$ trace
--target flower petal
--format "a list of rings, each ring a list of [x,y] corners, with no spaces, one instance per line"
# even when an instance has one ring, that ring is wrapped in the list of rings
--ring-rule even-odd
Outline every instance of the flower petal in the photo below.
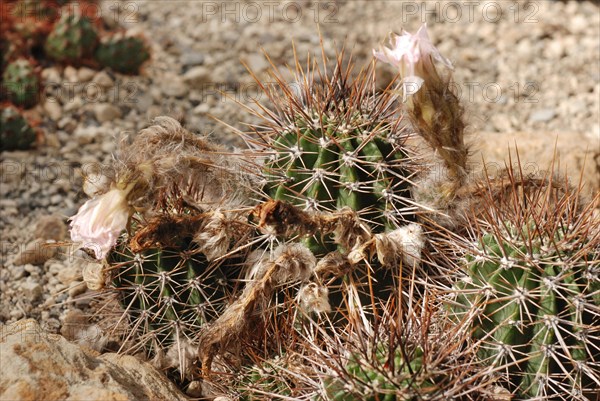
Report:
[[[83,248],[88,248],[93,250],[97,259],[103,259],[110,250],[115,244],[120,234],[126,227],[130,212],[126,198],[128,191],[117,189],[112,189],[106,193],[95,198],[89,200],[81,206],[77,214],[71,218],[71,239],[75,242],[81,242]]]

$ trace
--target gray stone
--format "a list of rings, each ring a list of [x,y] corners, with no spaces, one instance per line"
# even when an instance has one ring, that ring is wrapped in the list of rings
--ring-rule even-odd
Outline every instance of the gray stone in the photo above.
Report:
[[[49,117],[54,121],[57,121],[61,119],[63,113],[62,110],[61,106],[59,104],[56,100],[47,100],[44,104],[44,110]]]
[[[31,302],[35,302],[41,297],[43,290],[40,284],[32,280],[28,280],[23,283],[21,283],[20,287],[22,292]]]
[[[205,62],[205,58],[204,54],[195,52],[185,52],[181,57],[181,62],[184,67],[191,67],[199,65],[201,65]]]
[[[65,78],[68,82],[73,83],[74,83],[78,82],[78,76],[77,71],[74,67],[70,66],[66,66],[63,72],[64,79]]]
[[[268,60],[266,58],[263,54],[257,53],[253,53],[245,56],[245,61],[247,65],[252,72],[259,72],[264,70],[268,68],[269,64]]]
[[[56,255],[58,248],[43,239],[36,239],[28,244],[17,256],[13,262],[13,264],[18,265],[32,264],[37,265],[41,265]]]
[[[92,80],[96,74],[96,71],[92,69],[86,67],[82,67],[77,71],[77,75],[80,82],[88,82]]]
[[[57,215],[46,215],[48,216],[43,216],[38,219],[35,227],[34,234],[37,238],[40,238],[48,240],[60,241],[64,239],[66,235],[67,229],[62,217]]]
[[[113,86],[114,84],[114,80],[104,71],[100,71],[94,76],[93,81],[95,83],[104,88],[109,88]]]
[[[209,112],[210,108],[210,106],[206,103],[201,103],[201,104],[197,106],[193,109],[193,113],[199,115],[203,115]]]

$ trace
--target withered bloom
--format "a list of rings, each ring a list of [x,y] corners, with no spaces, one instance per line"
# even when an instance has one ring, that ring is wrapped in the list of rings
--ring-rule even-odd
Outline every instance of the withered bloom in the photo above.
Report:
[[[97,259],[103,259],[116,242],[119,235],[125,228],[130,215],[130,210],[127,199],[127,196],[131,188],[129,187],[125,189],[113,188],[104,194],[89,200],[82,205],[76,215],[71,218],[71,239],[75,242],[81,242],[83,248],[92,249]]]

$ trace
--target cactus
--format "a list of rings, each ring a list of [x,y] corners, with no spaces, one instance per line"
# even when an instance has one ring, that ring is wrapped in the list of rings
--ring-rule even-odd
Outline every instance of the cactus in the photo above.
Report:
[[[154,356],[164,353],[171,348],[177,349],[183,343],[195,341],[201,327],[221,314],[226,305],[230,303],[239,283],[235,279],[239,274],[241,264],[239,258],[227,257],[209,261],[206,255],[194,241],[189,230],[192,224],[202,225],[201,217],[187,210],[178,219],[162,216],[164,223],[150,223],[143,228],[132,228],[132,233],[138,233],[149,230],[169,230],[171,234],[167,245],[157,241],[157,237],[132,251],[130,240],[138,241],[139,237],[129,237],[125,235],[108,255],[107,262],[112,268],[112,288],[116,292],[129,320],[130,326],[134,328],[136,343],[131,351],[142,350]]]
[[[270,121],[267,130],[260,132],[265,152],[271,156],[265,167],[267,182],[266,192],[270,198],[285,201],[308,210],[333,212],[348,206],[357,213],[361,221],[375,233],[396,228],[411,217],[408,197],[409,159],[403,143],[408,136],[401,126],[392,94],[375,94],[373,70],[369,68],[360,72],[357,77],[351,79],[352,65],[344,66],[340,55],[331,74],[323,74],[317,69],[305,72],[298,66],[297,75],[299,84],[296,93],[280,81],[280,95],[269,94],[276,110],[266,120],[278,114],[276,121]],[[310,249],[318,256],[337,248],[331,238],[320,238],[318,233],[307,242]],[[317,75],[325,81],[320,83],[314,82]]]
[[[40,84],[40,80],[34,64],[31,60],[20,58],[8,64],[2,76],[3,79],[2,84],[7,96],[14,104],[26,107],[30,107],[36,104],[38,100],[38,95]]]
[[[238,279],[247,247],[243,247],[251,228],[239,203],[247,198],[243,196],[244,186],[233,177],[238,171],[237,158],[223,155],[221,148],[182,128],[178,122],[168,117],[159,117],[155,124],[141,131],[131,143],[123,145],[114,164],[103,169],[103,176],[88,175],[84,188],[93,198],[84,204],[72,221],[71,239],[94,251],[96,259],[106,259],[102,274],[91,275],[89,284],[97,289],[107,284],[103,292],[113,294],[124,310],[120,320],[129,323],[129,329],[124,336],[124,350],[131,352],[141,351],[156,358],[157,365],[166,368],[178,368],[182,375],[189,373],[189,363],[198,356],[186,351],[190,344],[197,342],[200,331],[206,323],[216,318],[233,299],[241,284]]]
[[[362,310],[357,311],[349,326],[332,334],[323,336],[323,342],[327,348],[327,352],[320,351],[306,359],[313,360],[314,367],[321,377],[321,400],[336,401],[394,401],[501,400],[501,398],[488,398],[490,392],[503,392],[494,379],[482,374],[481,365],[477,362],[474,348],[470,345],[468,330],[454,327],[436,293],[427,292],[422,299],[412,299],[406,310],[388,305],[377,310],[377,321],[369,322]],[[314,349],[323,347],[311,339],[307,347]]]
[[[34,130],[27,121],[15,107],[9,105],[7,106],[3,105],[2,108],[0,118],[0,150],[4,151],[29,149],[35,141],[36,137],[36,134]]]
[[[390,361],[386,344],[380,344],[374,353],[373,358],[365,359],[358,353],[351,354],[345,367],[349,380],[346,386],[341,380],[330,379],[325,381],[325,391],[330,401],[377,401],[416,400],[421,399],[416,391],[410,390],[413,386],[428,390],[436,388],[434,382],[426,377],[422,379],[417,376],[422,373],[423,361],[423,350],[418,348],[410,355],[408,361],[404,358],[399,350],[393,354],[393,362]],[[382,369],[385,365],[394,366],[395,370],[389,369]]]
[[[327,287],[333,319],[342,322],[345,308],[368,307],[381,300],[385,300],[398,289],[398,264],[373,258],[376,236],[391,234],[414,220],[416,208],[410,194],[410,181],[416,171],[416,166],[405,143],[412,132],[401,115],[401,105],[393,91],[376,92],[373,63],[355,73],[351,56],[346,58],[342,50],[331,63],[324,55],[321,64],[309,59],[305,70],[296,59],[295,84],[288,85],[278,71],[272,72],[276,87],[257,82],[268,97],[269,105],[262,105],[257,115],[262,120],[251,139],[261,159],[265,181],[263,198],[269,199],[258,212],[258,226],[269,241],[287,242],[300,241],[320,260],[315,280]],[[378,257],[385,246],[377,248]]]
[[[54,26],[46,40],[44,47],[47,56],[59,62],[80,63],[83,59],[92,55],[96,46],[98,40],[98,36],[93,25],[87,17],[76,15],[71,13],[65,12],[60,19]]]
[[[510,173],[508,180],[498,180],[485,187],[484,193],[499,194],[498,187],[502,188],[502,195],[486,198],[478,208],[481,214],[466,242],[459,246],[464,255],[465,266],[464,275],[455,287],[453,309],[458,320],[471,322],[473,337],[480,342],[479,357],[499,372],[506,372],[513,391],[518,397],[541,399],[580,399],[600,391],[600,226],[591,206],[585,206],[577,191],[553,179],[518,179]]]
[[[150,58],[149,48],[144,39],[140,37],[125,37],[121,35],[115,35],[101,40],[95,52],[94,56],[101,66],[105,67],[109,67],[118,72],[128,74],[137,74],[142,64]]]

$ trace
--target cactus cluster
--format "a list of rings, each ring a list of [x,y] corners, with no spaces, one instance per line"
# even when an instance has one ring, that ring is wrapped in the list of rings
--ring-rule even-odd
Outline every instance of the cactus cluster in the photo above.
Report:
[[[505,190],[509,196],[502,202],[495,202],[489,197],[485,212],[473,226],[471,242],[464,244],[465,274],[456,285],[454,312],[458,320],[468,321],[473,325],[473,338],[479,341],[479,358],[500,372],[505,371],[513,390],[519,397],[537,399],[565,399],[566,394],[576,400],[600,390],[600,224],[590,208],[583,209],[579,194],[562,182],[549,179],[518,178],[511,176],[504,179]]]
[[[1,99],[21,108],[31,108],[37,104],[42,86],[39,71],[50,62],[97,67],[106,67],[122,73],[131,74],[139,73],[142,64],[150,58],[149,46],[143,38],[127,36],[124,32],[106,32],[97,15],[84,15],[71,5],[65,5],[65,1],[47,0],[14,0],[2,3],[2,20],[0,46],[2,57],[0,64],[0,73],[2,77]],[[76,5],[82,9],[98,9],[90,6],[86,3],[96,0],[84,0]],[[31,142],[25,137],[22,142]]]
[[[367,358],[357,353],[351,353],[344,368],[347,374],[346,383],[337,377],[325,381],[325,389],[328,399],[335,401],[374,401],[418,400],[418,392],[411,388],[418,388],[435,391],[436,387],[433,381],[426,378],[420,378],[422,371],[423,350],[419,348],[415,349],[410,355],[403,356],[399,350],[392,357],[388,353],[390,344],[379,344],[372,357]],[[394,369],[385,369],[386,364]]]
[[[169,349],[175,344],[194,341],[201,326],[215,319],[231,301],[240,283],[235,280],[239,275],[240,263],[236,258],[226,258],[216,261],[209,261],[199,247],[192,244],[193,239],[190,233],[182,234],[185,227],[201,221],[194,215],[177,223],[167,222],[180,233],[170,238],[171,244],[164,246],[157,244],[134,252],[128,242],[128,237],[122,238],[106,261],[114,268],[119,267],[114,273],[112,284],[114,290],[118,292],[120,301],[131,320],[130,324],[137,330],[135,349],[142,350],[153,356],[160,354],[160,350]]]
[[[213,380],[215,369],[237,378],[236,369],[242,365],[243,400],[277,397],[334,400],[434,400],[585,399],[599,390],[600,265],[600,232],[598,220],[576,190],[551,178],[517,177],[513,169],[500,177],[473,183],[467,179],[462,107],[450,88],[451,76],[439,73],[433,61],[440,58],[423,32],[398,39],[395,44],[413,57],[400,57],[389,49],[378,56],[422,75],[421,91],[399,102],[405,82],[378,94],[372,65],[356,74],[340,53],[330,68],[296,66],[296,86],[290,86],[274,71],[275,90],[262,84],[271,104],[256,109],[262,123],[243,135],[251,149],[233,154],[182,128],[174,119],[162,117],[118,150],[113,167],[95,182],[88,176],[86,190],[91,197],[72,220],[72,239],[94,250],[96,258],[106,260],[99,276],[105,288],[117,297],[130,328],[123,339],[129,352],[143,349],[162,368],[176,368],[189,379]],[[422,137],[447,175],[434,177],[406,142],[414,132]],[[276,356],[299,354],[311,372],[296,371]],[[138,45],[132,42],[120,49],[102,50],[106,54],[118,54]],[[470,206],[475,215],[461,213]]]
[[[374,68],[372,64],[355,71],[353,60],[341,51],[330,61],[325,57],[319,62],[311,59],[305,67],[296,59],[295,83],[290,87],[275,67],[271,72],[274,85],[264,88],[270,104],[256,115],[262,120],[252,133],[240,133],[248,138],[262,162],[262,173],[265,182],[262,198],[268,200],[258,212],[258,227],[268,240],[280,243],[300,243],[306,246],[320,262],[312,280],[318,288],[327,288],[329,307],[334,313],[332,319],[343,321],[344,310],[348,307],[369,307],[398,290],[398,268],[381,256],[391,243],[401,248],[398,232],[415,220],[416,208],[410,194],[410,182],[416,172],[416,167],[406,143],[412,132],[398,110],[397,97],[389,91],[381,92],[376,91]],[[415,254],[415,260],[420,258],[420,249]]]
[[[322,74],[317,67],[304,71],[298,65],[296,93],[282,85],[270,94],[274,110],[269,116],[277,115],[276,121],[266,118],[268,128],[261,131],[259,136],[264,140],[263,151],[271,157],[265,165],[266,187],[268,198],[287,202],[309,211],[335,211],[347,207],[356,212],[361,221],[374,233],[395,229],[411,220],[413,210],[410,205],[409,182],[411,175],[410,160],[404,143],[409,135],[394,107],[395,97],[389,93],[377,94],[374,85],[374,72],[370,67],[353,76],[352,60],[344,68],[343,53],[335,63],[333,74]],[[318,232],[308,243],[310,249],[319,256],[339,248],[331,238],[319,238]],[[322,82],[315,82],[318,76]]]
[[[226,306],[231,303],[242,285],[240,274],[248,250],[241,247],[251,227],[241,212],[232,210],[236,204],[235,192],[242,192],[244,188],[233,188],[227,184],[236,171],[235,158],[224,158],[220,148],[182,128],[177,121],[166,117],[157,119],[156,124],[140,132],[131,143],[120,149],[114,169],[104,169],[104,176],[91,175],[87,177],[85,190],[94,198],[81,212],[83,222],[74,223],[71,236],[79,238],[100,258],[107,257],[95,285],[114,295],[126,313],[126,320],[132,329],[124,335],[126,349],[131,352],[142,351],[163,367],[179,367],[183,374],[190,362],[198,357],[184,352],[188,344],[196,344],[201,328],[222,314]],[[112,212],[113,230],[105,236],[107,243],[94,238],[86,226],[93,225],[97,216]]]
[[[242,369],[240,376],[236,381],[236,388],[240,388],[239,395],[239,401],[259,401],[270,395],[275,395],[283,397],[297,397],[302,389],[296,387],[296,380],[294,380],[294,371],[301,367],[298,363],[294,364],[291,357],[283,355],[270,360],[261,361],[257,362],[250,366]]]

